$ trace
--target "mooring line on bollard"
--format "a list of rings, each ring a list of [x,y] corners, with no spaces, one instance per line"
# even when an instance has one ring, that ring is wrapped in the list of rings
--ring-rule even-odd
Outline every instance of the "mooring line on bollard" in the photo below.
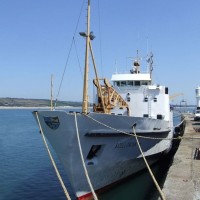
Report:
[[[97,196],[94,190],[88,174],[88,173],[84,160],[83,156],[82,149],[80,141],[78,127],[77,122],[76,111],[75,113],[75,123],[77,136],[79,149],[81,157],[81,159],[84,170],[86,177],[87,180],[93,196],[94,198],[94,200],[98,200]]]
[[[38,112],[36,112],[36,116],[40,130],[40,131],[42,135],[43,140],[48,153],[53,166],[57,176],[59,180],[64,192],[67,199],[70,200],[71,200],[71,199],[67,190],[60,174],[58,170],[52,155],[49,148],[44,135],[43,130],[41,126],[41,124],[38,116]]]
[[[134,133],[137,144],[142,155],[144,161],[149,172],[151,177],[152,177],[154,184],[155,184],[158,191],[162,200],[166,200],[166,199],[163,192],[162,191],[154,175],[153,174],[153,173],[149,165],[143,152],[141,146],[137,137],[137,136],[134,126],[133,127],[133,133]]]

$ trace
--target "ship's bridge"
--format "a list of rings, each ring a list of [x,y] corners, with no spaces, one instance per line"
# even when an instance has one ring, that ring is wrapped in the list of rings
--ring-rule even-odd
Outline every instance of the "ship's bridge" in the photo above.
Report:
[[[149,73],[140,73],[142,74],[139,73],[135,74],[113,74],[111,80],[112,81],[114,86],[122,87],[127,86],[133,86],[150,85],[151,83],[151,78]]]

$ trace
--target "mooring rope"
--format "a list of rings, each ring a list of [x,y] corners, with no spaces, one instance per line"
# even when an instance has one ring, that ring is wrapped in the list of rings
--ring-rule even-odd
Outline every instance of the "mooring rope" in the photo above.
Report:
[[[190,139],[200,139],[200,137],[185,137],[179,136],[176,138],[164,138],[156,137],[152,137],[137,135],[138,138],[141,138],[153,140],[155,139],[156,140],[175,140]],[[120,130],[112,127],[97,120],[86,114],[82,113],[84,115],[97,123],[101,125],[117,132],[122,133],[129,136],[136,137],[133,134],[123,131]],[[182,124],[183,122],[185,120],[182,120]],[[172,128],[174,128],[173,126]]]
[[[145,163],[148,170],[153,180],[154,184],[155,184],[157,189],[158,189],[158,191],[160,194],[162,200],[166,200],[166,199],[163,192],[162,191],[159,185],[154,176],[152,170],[151,172],[151,168],[150,168],[145,156],[140,145],[139,140],[138,142],[138,137],[142,138],[146,138],[147,137],[139,136],[137,135],[135,129],[133,125],[133,134],[135,135],[133,135],[129,133],[124,132],[109,126],[89,116],[85,114],[84,115],[86,116],[100,124],[105,126],[106,127],[119,132],[123,133],[127,135],[134,136],[136,140],[140,151]],[[149,137],[148,137],[148,139],[153,139]],[[161,139],[163,139],[162,137]]]
[[[144,161],[148,170],[153,181],[156,186],[157,189],[159,193],[162,200],[166,200],[166,199],[163,192],[162,191],[157,181],[156,180],[156,179],[149,165],[143,152],[141,146],[137,137],[137,136],[134,126],[133,127],[133,133],[134,133],[137,144],[142,155]]]
[[[49,148],[44,135],[40,122],[37,111],[36,114],[37,121],[42,135],[42,136],[44,143],[48,153],[53,166],[57,176],[59,180],[64,192],[67,199],[70,200],[71,200],[71,199],[68,192],[62,179],[56,165],[52,155]]]
[[[179,124],[174,127],[178,127],[185,121],[185,117]]]
[[[117,132],[122,133],[129,136],[135,137],[133,134],[123,131],[120,130],[112,127],[101,122],[97,120],[86,114],[81,113],[84,115],[97,123],[106,127]],[[150,139],[163,140],[172,140],[172,138],[163,138],[155,137],[141,136],[137,135],[138,138]]]
[[[97,123],[102,125],[110,129],[114,130],[118,132],[123,133],[130,136],[134,136],[137,142],[138,146],[143,158],[149,172],[159,192],[162,199],[162,200],[166,200],[164,195],[155,178],[151,170],[143,152],[139,142],[137,138],[151,139],[168,140],[179,139],[200,139],[198,136],[198,138],[190,137],[180,137],[180,136],[177,138],[160,138],[156,137],[155,139],[154,137],[138,136],[136,133],[134,125],[133,128],[133,134],[122,131],[107,125],[97,120],[86,114],[82,114],[85,116],[89,118]],[[57,176],[59,180],[64,192],[67,199],[70,200],[72,200],[71,199],[67,190],[62,179],[55,163],[52,155],[49,148],[44,135],[41,125],[38,115],[38,112],[36,112],[36,116],[38,123],[42,136],[44,143],[49,155],[51,161]],[[86,177],[90,188],[94,198],[94,200],[98,200],[90,180],[84,160],[82,150],[79,136],[79,132],[77,122],[76,112],[75,114],[75,123],[77,136],[79,148],[80,153],[83,166]],[[179,126],[183,123],[184,119],[179,123]]]
[[[75,123],[77,136],[79,148],[80,153],[81,157],[82,163],[86,177],[90,188],[92,193],[95,200],[99,200],[98,199],[96,195],[90,180],[87,170],[84,160],[83,156],[82,149],[79,136],[79,132],[77,122],[76,111],[75,114]]]

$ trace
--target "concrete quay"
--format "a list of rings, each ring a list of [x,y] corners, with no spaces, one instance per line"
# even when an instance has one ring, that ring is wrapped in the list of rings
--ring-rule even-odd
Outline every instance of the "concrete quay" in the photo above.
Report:
[[[183,137],[187,137],[191,139],[182,139],[180,143],[179,147],[174,157],[173,162],[169,170],[163,187],[163,191],[167,200],[200,200],[200,160],[194,158],[195,153],[197,153],[196,148],[200,148],[200,139],[194,139],[196,138],[200,138],[200,121],[194,121],[193,114],[184,114],[185,120],[184,119],[185,128],[184,132]]]

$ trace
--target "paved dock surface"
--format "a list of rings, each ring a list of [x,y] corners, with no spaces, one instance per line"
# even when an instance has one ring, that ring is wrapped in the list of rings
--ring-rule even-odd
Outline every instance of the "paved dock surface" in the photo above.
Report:
[[[189,137],[192,139],[182,139],[179,147],[174,157],[173,163],[169,170],[163,187],[163,191],[167,200],[200,200],[200,160],[194,159],[194,156],[196,148],[200,148],[200,139],[195,139],[196,137],[200,137],[200,121],[194,121],[193,114],[185,115],[185,129],[183,137]]]

